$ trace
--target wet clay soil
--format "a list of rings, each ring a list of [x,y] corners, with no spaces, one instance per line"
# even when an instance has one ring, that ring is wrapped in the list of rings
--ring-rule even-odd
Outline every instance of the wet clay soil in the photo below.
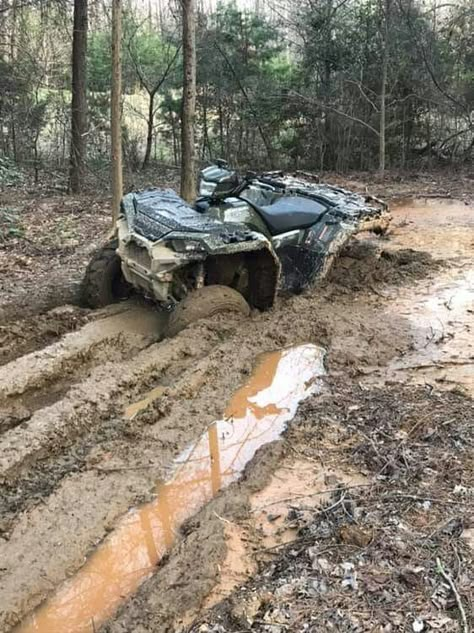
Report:
[[[139,515],[127,510],[150,501],[148,516],[139,528],[153,535],[144,549],[131,537],[122,551],[137,555],[143,566],[126,595],[142,584],[104,627],[109,632],[178,630],[198,624],[236,630],[279,623],[280,614],[266,612],[261,577],[291,580],[306,568],[289,565],[286,544],[308,533],[321,551],[336,545],[364,548],[385,530],[386,522],[402,511],[413,530],[413,558],[421,541],[454,517],[460,517],[463,530],[472,527],[463,506],[452,506],[454,487],[473,490],[467,465],[467,421],[473,417],[471,399],[451,389],[472,391],[472,275],[473,207],[453,201],[408,200],[393,207],[394,225],[387,239],[364,236],[345,251],[321,289],[282,301],[269,313],[255,315],[248,321],[230,315],[195,324],[172,340],[159,341],[159,322],[154,330],[154,315],[135,331],[133,307],[119,306],[125,321],[118,331],[90,340],[80,321],[71,334],[35,342],[31,356],[13,354],[4,372],[6,389],[0,403],[4,416],[21,413],[0,435],[0,631],[9,631],[29,614],[49,597],[51,605],[79,578],[87,578],[87,566],[123,525],[137,525]],[[224,412],[241,386],[248,384],[258,355],[304,344],[322,346],[327,350],[324,393],[308,397],[284,439],[255,451],[258,445],[278,437],[277,424],[270,424],[269,434],[238,462],[242,478],[232,483],[211,467],[210,446],[222,448],[216,419],[229,431]],[[178,482],[181,467],[176,460],[189,457],[207,446],[205,489],[198,504],[182,515],[174,497],[167,509],[175,514],[165,548],[155,540],[166,541],[156,501],[165,498],[156,488],[157,482]],[[413,497],[443,498],[432,514],[415,504],[398,506],[392,497],[379,509],[375,501],[405,487]],[[330,577],[353,582],[343,564],[360,560],[332,559],[324,552]],[[459,561],[457,578],[464,596],[467,549],[456,540]],[[362,533],[340,532],[351,506],[361,507],[356,523]],[[92,598],[73,608],[68,596],[68,616],[92,615]],[[366,597],[349,592],[351,604],[341,603],[342,611],[360,612]],[[405,568],[395,545],[379,565]],[[116,601],[109,610],[79,631],[93,631],[116,609]],[[321,534],[321,516],[335,526],[325,542]],[[245,562],[233,573],[232,547]],[[73,631],[72,627],[56,629],[40,620],[40,630]],[[436,475],[438,462],[449,475],[445,483]],[[402,593],[394,612],[403,612],[406,596]],[[454,554],[440,550],[450,570]],[[58,384],[54,401],[41,398]],[[220,600],[225,598],[225,618],[219,621]],[[422,556],[430,580],[437,575]],[[243,594],[235,585],[252,581]],[[405,607],[406,625],[412,625],[413,618]],[[114,319],[114,309],[99,318]],[[337,489],[348,488],[343,502]],[[268,584],[268,591],[276,595],[277,585]],[[329,630],[323,620],[315,630]],[[121,586],[109,582],[111,593]],[[287,587],[295,605],[302,606]],[[86,321],[99,322],[93,313]],[[151,308],[140,306],[143,315]]]
[[[224,419],[214,422],[194,445],[187,448],[174,462],[175,471],[169,481],[158,485],[155,500],[128,514],[76,575],[64,585],[54,597],[16,629],[17,633],[59,633],[66,630],[72,633],[87,633],[91,622],[98,626],[113,614],[114,610],[149,576],[159,561],[172,546],[179,527],[222,489],[238,478],[247,463],[261,446],[277,438],[294,415],[299,402],[320,389],[319,378],[323,373],[323,350],[313,345],[306,345],[268,354],[262,357],[250,379],[234,395],[224,413]]]

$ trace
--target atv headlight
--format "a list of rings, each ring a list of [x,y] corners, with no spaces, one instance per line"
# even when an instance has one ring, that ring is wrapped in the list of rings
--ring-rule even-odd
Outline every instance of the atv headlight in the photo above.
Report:
[[[182,239],[184,240],[172,240],[171,243],[172,248],[177,252],[181,253],[190,252],[201,252],[206,251],[204,247],[199,241]]]

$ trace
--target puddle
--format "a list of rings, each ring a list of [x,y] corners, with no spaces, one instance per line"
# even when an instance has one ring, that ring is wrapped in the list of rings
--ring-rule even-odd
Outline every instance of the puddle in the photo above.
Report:
[[[139,401],[132,404],[125,408],[124,413],[124,417],[128,420],[133,420],[139,412],[146,409],[146,408],[163,394],[166,388],[166,387],[160,385],[151,390],[144,398]]]
[[[234,395],[224,413],[224,419],[214,422],[197,442],[184,451],[174,463],[174,474],[168,482],[158,485],[155,500],[129,512],[77,573],[60,587],[56,594],[15,629],[15,633],[90,633],[98,629],[103,622],[112,616],[121,603],[134,593],[143,582],[152,575],[156,565],[173,544],[181,524],[205,505],[221,489],[236,481],[246,465],[260,447],[278,438],[295,414],[299,402],[320,390],[323,367],[324,350],[313,345],[303,345],[289,349],[263,355],[250,378]]]
[[[446,260],[447,265],[435,280],[419,280],[414,288],[398,289],[382,317],[389,322],[393,317],[407,319],[410,323],[414,349],[393,361],[384,369],[370,368],[368,381],[380,384],[387,380],[407,380],[417,383],[427,383],[452,389],[458,384],[474,396],[474,270],[472,266],[472,254],[474,250],[474,206],[454,199],[407,198],[392,202],[391,209],[394,219],[390,239],[391,245],[429,252],[434,258]]]
[[[449,259],[455,257],[466,257],[471,258],[474,246],[474,206],[466,204],[461,201],[450,199],[405,198],[392,203],[390,209],[394,219],[392,225],[391,241],[393,245],[427,251],[437,258]]]
[[[448,271],[435,281],[419,285],[414,290],[402,291],[385,313],[387,320],[395,314],[409,320],[412,327],[413,349],[390,363],[386,369],[375,372],[374,376],[393,377],[400,379],[406,378],[419,383],[434,383],[438,386],[452,388],[458,384],[474,396],[474,270],[457,270],[453,272]]]

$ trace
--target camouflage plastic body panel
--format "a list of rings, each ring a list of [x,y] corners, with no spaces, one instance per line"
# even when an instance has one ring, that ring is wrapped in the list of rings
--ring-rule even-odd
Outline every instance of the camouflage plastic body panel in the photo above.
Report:
[[[172,295],[175,275],[187,267],[206,266],[218,256],[230,256],[260,251],[258,266],[253,254],[244,260],[253,262],[250,274],[272,280],[272,291],[253,283],[254,304],[258,305],[257,293],[271,297],[263,303],[269,306],[276,289],[297,293],[324,276],[335,257],[347,241],[367,223],[376,227],[386,214],[386,205],[377,199],[363,196],[331,185],[315,183],[301,178],[273,172],[248,180],[239,180],[244,184],[231,195],[204,195],[196,201],[195,208],[187,204],[173,190],[153,189],[126,195],[122,202],[122,214],[118,221],[119,249],[125,276],[134,285],[147,291],[159,301],[168,302]],[[226,170],[219,167],[218,177],[225,178]],[[308,205],[308,198],[318,204]],[[204,279],[202,273],[197,273],[197,278]],[[212,189],[213,181],[206,184]]]
[[[223,204],[217,206],[213,206],[209,208],[205,215],[215,218],[225,223],[232,223],[243,224],[255,231],[260,233],[271,239],[271,236],[265,223],[255,209],[248,203],[238,198],[227,198]]]

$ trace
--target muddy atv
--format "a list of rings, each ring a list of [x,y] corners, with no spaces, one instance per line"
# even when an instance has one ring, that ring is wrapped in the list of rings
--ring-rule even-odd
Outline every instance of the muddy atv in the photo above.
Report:
[[[134,291],[152,299],[162,309],[170,312],[168,335],[174,335],[193,321],[229,310],[248,316],[251,308],[266,310],[273,305],[278,291],[299,292],[324,277],[338,253],[351,236],[362,230],[384,232],[390,219],[385,204],[373,198],[369,199],[342,189],[278,173],[240,176],[220,162],[201,171],[200,195],[193,206],[187,204],[173,190],[151,189],[126,195],[122,201],[116,237],[96,252],[87,269],[83,286],[84,298],[89,307],[100,307],[127,297]]]

